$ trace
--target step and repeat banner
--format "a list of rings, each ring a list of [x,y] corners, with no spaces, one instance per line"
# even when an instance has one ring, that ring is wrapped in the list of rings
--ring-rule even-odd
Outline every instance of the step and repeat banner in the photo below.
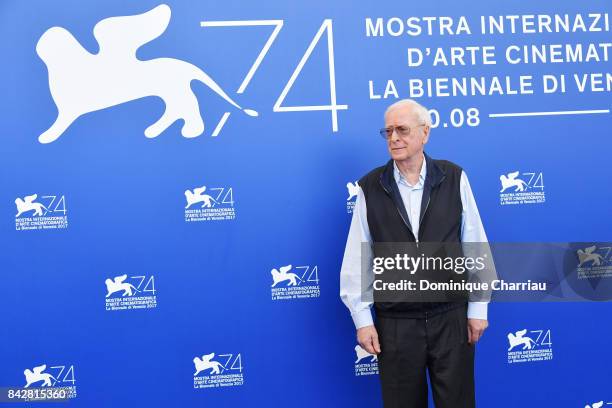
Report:
[[[275,1],[27,1],[0,1],[1,64],[0,139],[1,224],[0,281],[0,406],[31,406],[27,398],[54,398],[75,407],[314,407],[381,407],[377,359],[357,346],[351,317],[339,298],[339,272],[356,193],[355,180],[389,160],[385,142],[378,134],[387,105],[411,97],[430,109],[433,123],[427,154],[461,164],[470,180],[489,239],[496,242],[580,242],[574,258],[583,283],[594,287],[612,277],[612,249],[598,243],[610,240],[611,106],[611,3],[607,0],[506,2],[440,0],[427,2]],[[490,327],[476,349],[477,400],[480,407],[600,407],[612,404],[609,302],[492,303],[489,308]]]

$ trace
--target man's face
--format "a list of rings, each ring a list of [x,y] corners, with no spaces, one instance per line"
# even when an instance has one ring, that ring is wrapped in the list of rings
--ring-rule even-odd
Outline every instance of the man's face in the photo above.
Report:
[[[390,110],[385,117],[385,128],[396,128],[392,135],[387,140],[388,149],[392,159],[398,161],[402,161],[418,155],[422,154],[424,146],[428,139],[429,133],[429,128],[419,121],[418,117],[410,106],[406,107],[401,107]],[[406,129],[409,129],[409,135],[401,135]]]

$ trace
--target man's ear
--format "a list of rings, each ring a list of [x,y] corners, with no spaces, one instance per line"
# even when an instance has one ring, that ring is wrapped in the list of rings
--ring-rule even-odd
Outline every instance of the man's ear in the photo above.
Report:
[[[430,126],[427,126],[427,125],[423,127],[423,131],[424,135],[423,140],[423,145],[427,143],[429,138],[430,130]]]

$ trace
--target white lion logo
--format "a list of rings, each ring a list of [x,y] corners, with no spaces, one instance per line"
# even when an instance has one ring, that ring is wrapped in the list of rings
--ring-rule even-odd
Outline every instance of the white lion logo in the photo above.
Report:
[[[106,298],[110,297],[114,293],[121,291],[123,291],[122,296],[133,296],[134,292],[139,292],[131,283],[123,282],[128,278],[127,274],[125,274],[120,276],[116,277],[112,280],[110,279],[106,279],[105,282],[107,289],[107,293]]]
[[[186,198],[187,204],[185,208],[186,209],[197,203],[202,202],[202,208],[211,208],[213,205],[218,203],[213,197],[207,194],[203,194],[206,189],[206,186],[201,186],[203,187],[194,188],[193,191],[189,190],[185,190],[184,194]]]
[[[522,337],[527,333],[527,329],[523,329],[514,333],[509,333],[507,336],[510,346],[507,351],[511,351],[515,347],[519,345],[523,345],[522,350],[531,349],[537,344],[529,337]]]
[[[584,263],[588,262],[592,262],[592,266],[597,266],[601,265],[601,262],[603,258],[600,254],[594,252],[597,248],[595,245],[590,247],[584,249],[584,250],[578,248],[577,253],[579,259],[579,263],[578,267],[581,267]]]
[[[355,364],[359,363],[363,359],[371,357],[371,358],[370,362],[374,362],[377,361],[378,357],[376,354],[371,354],[364,349],[359,345],[355,345],[355,349],[357,361],[356,359]]]
[[[350,201],[352,198],[357,197],[359,189],[359,186],[357,182],[351,183],[353,182],[349,182],[346,186],[348,191],[349,197],[348,195],[347,201]]]
[[[604,405],[604,401],[602,400],[603,401],[596,402],[591,405],[586,404],[585,408],[600,408]]]
[[[200,114],[198,101],[190,86],[191,80],[199,80],[229,103],[250,116],[259,116],[256,111],[242,108],[228,96],[218,84],[202,70],[187,62],[172,58],[157,58],[149,60],[139,60],[136,56],[138,48],[160,36],[167,28],[172,14],[169,6],[162,4],[140,15],[112,17],[102,20],[95,25],[93,32],[99,46],[98,54],[91,54],[64,28],[52,27],[41,36],[36,47],[37,53],[48,68],[50,93],[59,111],[54,124],[37,139],[42,143],[54,142],[81,115],[144,97],[157,96],[165,102],[165,111],[161,118],[145,130],[145,137],[152,138],[158,136],[178,119],[184,120],[181,135],[189,138],[198,136],[204,132],[204,122]]]
[[[195,371],[194,376],[198,375],[201,372],[208,369],[211,369],[211,375],[216,374],[220,374],[221,371],[220,368],[223,368],[222,364],[216,361],[211,360],[215,355],[215,353],[211,353],[207,355],[203,355],[200,359],[197,355],[193,360],[195,367],[196,373]]]
[[[520,192],[524,191],[526,187],[528,187],[527,183],[521,179],[517,178],[521,172],[517,171],[516,172],[512,172],[505,175],[501,175],[500,178],[502,189],[499,193],[503,193],[507,189],[511,187],[515,187],[514,192]]]
[[[27,388],[31,385],[37,382],[42,381],[41,387],[48,386],[48,387],[52,386],[51,380],[57,381],[51,374],[42,372],[47,368],[45,364],[38,366],[33,368],[33,370],[28,369],[24,370],[25,380],[26,378],[26,384],[24,388]]]
[[[34,202],[37,198],[37,194],[32,194],[34,195],[25,196],[24,199],[18,198],[15,201],[16,206],[18,211],[15,217],[17,218],[24,213],[30,211],[34,210],[33,216],[43,216],[43,210],[48,210],[43,204]]]
[[[292,265],[288,265],[278,268],[281,270],[277,270],[276,268],[272,269],[271,274],[273,279],[273,283],[270,287],[275,287],[279,283],[287,280],[289,281],[288,286],[296,286],[298,280],[302,281],[296,273],[288,272],[292,269]]]

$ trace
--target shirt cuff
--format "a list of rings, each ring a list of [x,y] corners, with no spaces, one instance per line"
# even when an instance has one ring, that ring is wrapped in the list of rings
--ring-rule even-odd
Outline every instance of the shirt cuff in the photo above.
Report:
[[[370,308],[366,308],[354,313],[351,315],[356,328],[357,329],[361,328],[366,326],[373,325],[373,320]]]
[[[468,302],[468,308],[467,315],[468,319],[478,319],[487,320],[488,302]]]

